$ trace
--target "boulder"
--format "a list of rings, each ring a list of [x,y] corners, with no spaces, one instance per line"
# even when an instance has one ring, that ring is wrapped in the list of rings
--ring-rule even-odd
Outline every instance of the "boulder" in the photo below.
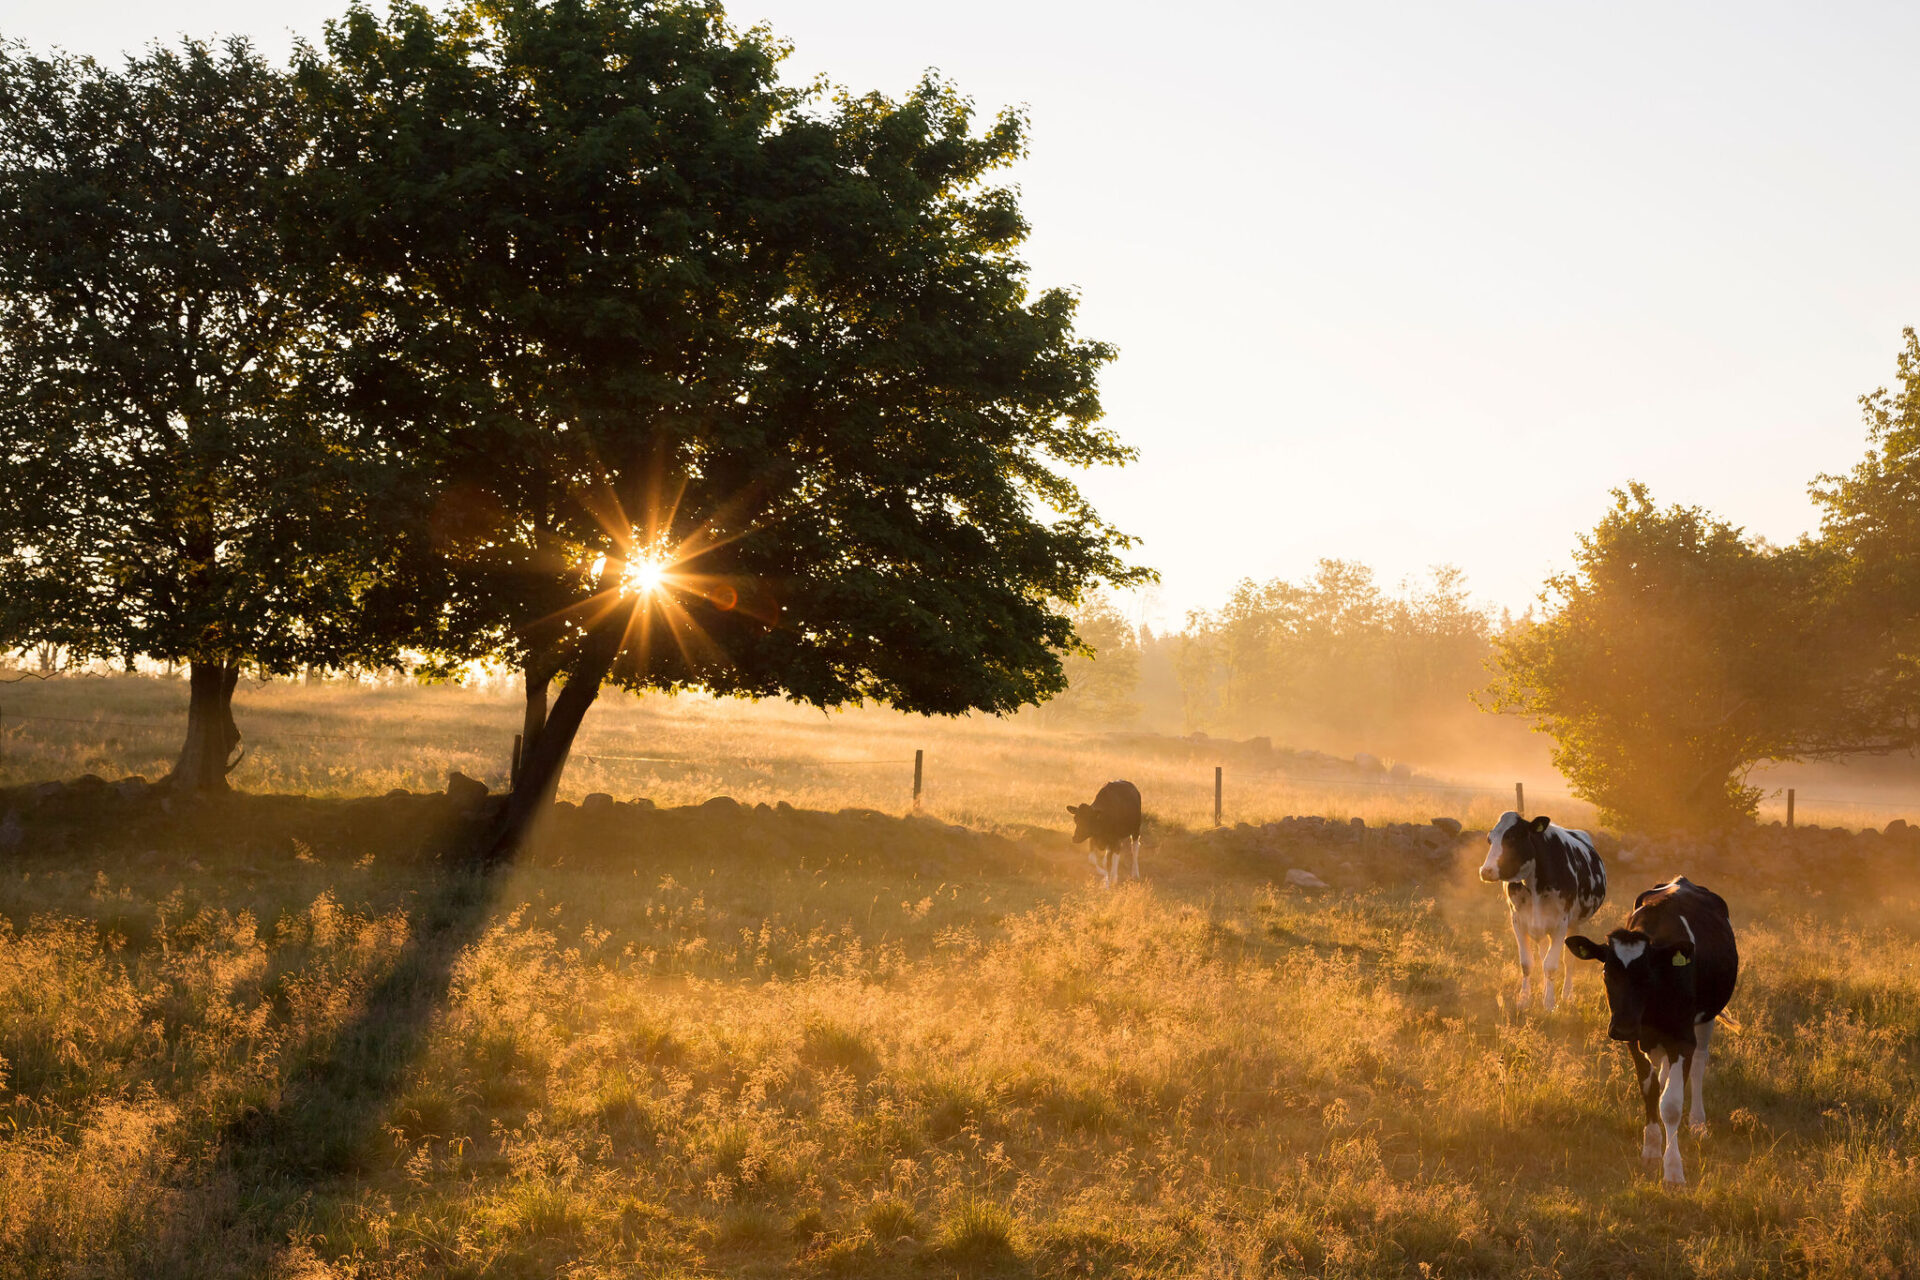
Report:
[[[1311,872],[1301,869],[1289,869],[1286,873],[1285,880],[1288,885],[1310,891],[1324,890],[1329,887],[1326,882]]]
[[[1451,817],[1435,817],[1430,819],[1430,825],[1439,830],[1449,837],[1458,838],[1462,833],[1463,827],[1460,821]]]
[[[610,793],[598,792],[586,795],[581,802],[581,813],[586,814],[607,814],[613,811],[615,801]]]
[[[643,797],[635,797],[629,802],[632,807],[638,810],[649,811],[654,810],[657,806],[651,798]]]
[[[25,834],[17,811],[9,810],[0,821],[0,851],[9,851],[19,848],[25,841]]]
[[[134,775],[123,779],[113,785],[116,792],[122,799],[131,800],[142,796],[150,789],[149,784],[143,776]]]
[[[455,770],[450,772],[446,794],[455,807],[463,811],[473,810],[486,800],[490,788],[484,783]],[[403,791],[393,794],[407,794]]]
[[[739,802],[728,796],[721,795],[712,797],[701,805],[700,809],[711,814],[737,814],[741,809]]]
[[[1887,837],[1899,839],[1908,837],[1915,829],[1903,819],[1897,818],[1887,824],[1884,833]]]

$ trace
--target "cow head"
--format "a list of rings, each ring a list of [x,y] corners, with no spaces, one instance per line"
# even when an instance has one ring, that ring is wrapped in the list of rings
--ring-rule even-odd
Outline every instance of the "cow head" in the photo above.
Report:
[[[1540,838],[1552,822],[1544,815],[1528,820],[1509,810],[1490,832],[1488,852],[1479,877],[1486,882],[1505,882],[1525,879],[1531,872],[1536,861]]]
[[[1095,812],[1093,804],[1067,805],[1067,812],[1074,817],[1075,823],[1072,842],[1076,844],[1086,841],[1094,834],[1091,819]]]
[[[1656,946],[1646,933],[1636,930],[1615,929],[1602,944],[1576,934],[1565,938],[1566,951],[1581,959],[1602,963],[1611,1016],[1609,1034],[1613,1040],[1692,1043],[1692,1012],[1696,1006],[1694,948],[1691,942]]]

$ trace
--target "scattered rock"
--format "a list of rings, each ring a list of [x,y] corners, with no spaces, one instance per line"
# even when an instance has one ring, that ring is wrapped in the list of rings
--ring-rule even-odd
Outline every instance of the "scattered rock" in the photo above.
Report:
[[[652,811],[657,807],[654,801],[647,797],[635,797],[629,802],[632,807],[638,810]]]
[[[37,802],[44,802],[58,798],[65,790],[65,784],[57,781],[47,781],[39,784],[33,788],[33,796]]]
[[[0,821],[0,851],[12,850],[21,846],[25,840],[25,834],[17,812],[10,809]]]
[[[395,788],[386,793],[386,798],[408,798],[412,795],[406,788]]]
[[[1897,818],[1887,824],[1884,833],[1887,837],[1898,838],[1904,838],[1913,832],[1914,828],[1903,819]]]
[[[1350,827],[1356,832],[1365,832],[1367,824],[1364,819],[1360,817],[1353,817],[1349,823]]]
[[[603,792],[597,792],[586,795],[581,802],[581,811],[585,814],[610,813],[613,809],[615,802],[611,794]]]
[[[741,808],[739,802],[729,796],[720,795],[711,798],[698,807],[703,811],[716,814],[724,813],[729,814],[740,812]]]
[[[1300,869],[1289,869],[1286,873],[1285,880],[1288,885],[1308,890],[1323,890],[1329,887],[1326,882],[1311,872]]]
[[[149,784],[143,776],[134,775],[123,779],[114,784],[114,789],[122,799],[135,799],[145,794],[149,789]]]
[[[484,802],[489,794],[489,788],[485,783],[459,772],[450,772],[446,794],[455,807],[463,811],[471,811]]]
[[[1451,837],[1460,837],[1463,828],[1460,821],[1451,817],[1435,817],[1430,819],[1430,825]]]

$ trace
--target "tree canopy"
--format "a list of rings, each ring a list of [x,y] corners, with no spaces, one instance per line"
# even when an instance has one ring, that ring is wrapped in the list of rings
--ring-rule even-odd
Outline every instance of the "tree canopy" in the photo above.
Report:
[[[1821,718],[1808,712],[1818,690],[1818,625],[1824,558],[1815,544],[1776,549],[1696,507],[1658,507],[1644,484],[1615,491],[1613,505],[1590,534],[1581,536],[1572,570],[1549,579],[1542,620],[1507,631],[1497,643],[1497,677],[1488,698],[1493,709],[1525,714],[1555,739],[1554,763],[1607,822],[1646,827],[1718,828],[1751,818],[1760,793],[1745,783],[1746,772],[1759,761],[1793,758],[1821,749],[1809,733]]]
[[[1068,605],[1096,584],[1142,578],[1121,556],[1129,542],[1091,510],[1065,471],[1133,457],[1099,422],[1096,375],[1113,350],[1075,336],[1071,294],[1030,290],[1017,250],[1027,232],[1013,193],[989,180],[1022,151],[1025,123],[1010,113],[977,131],[969,102],[931,79],[904,98],[795,91],[776,79],[780,48],[762,33],[731,30],[716,4],[627,0],[503,0],[446,11],[351,9],[301,71],[328,124],[320,143],[338,255],[394,316],[396,375],[364,384],[433,388],[415,403],[373,397],[368,411],[411,424],[436,468],[434,607],[418,611],[456,652],[475,638],[567,679],[530,752],[522,799],[549,794],[580,718],[601,684],[791,697],[824,706],[866,698],[921,712],[1008,711],[1062,689],[1061,654],[1075,643]]]
[[[156,48],[112,70],[85,59],[32,57],[16,47],[0,48],[0,458],[0,644],[57,644],[75,659],[184,661],[193,665],[193,706],[175,781],[190,787],[221,786],[236,733],[229,705],[238,671],[377,659],[391,652],[376,619],[355,611],[364,583],[383,572],[384,548],[370,510],[403,492],[362,424],[337,403],[344,341],[338,279],[306,252],[295,184],[312,138],[290,78],[237,41],[216,47],[189,40],[177,50]]]

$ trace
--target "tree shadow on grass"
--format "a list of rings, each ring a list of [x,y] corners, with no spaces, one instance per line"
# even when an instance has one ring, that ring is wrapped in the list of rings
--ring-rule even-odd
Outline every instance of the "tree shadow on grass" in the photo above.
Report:
[[[509,862],[485,862],[470,855],[478,829],[471,823],[447,832],[446,868],[424,889],[397,957],[324,1051],[291,1064],[276,1102],[269,1109],[249,1108],[222,1128],[210,1160],[198,1165],[196,1181],[169,1209],[167,1225],[155,1242],[149,1275],[256,1275],[308,1225],[330,1189],[349,1193],[357,1177],[372,1170],[387,1148],[385,1131],[390,1111],[425,1051],[436,1013],[445,1006],[456,961],[482,934],[512,869]]]

